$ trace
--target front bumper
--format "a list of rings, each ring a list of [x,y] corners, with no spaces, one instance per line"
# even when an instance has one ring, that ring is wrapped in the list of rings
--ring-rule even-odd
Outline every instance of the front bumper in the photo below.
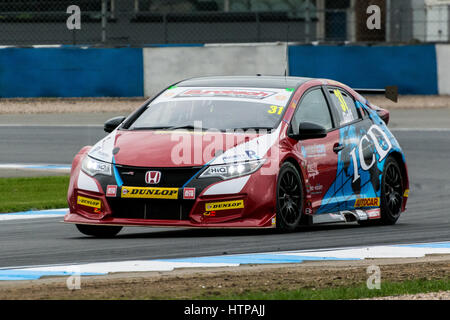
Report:
[[[109,184],[114,182],[114,177],[109,180],[91,178],[98,186],[98,192],[80,188],[76,178],[71,179],[68,197],[70,211],[64,218],[64,222],[78,224],[128,226],[188,227],[213,228],[272,228],[276,226],[275,216],[276,194],[276,175],[262,175],[258,171],[249,176],[223,181],[219,181],[205,187],[201,186],[196,188],[196,178],[184,188],[171,188],[178,190],[177,196],[171,199],[159,199],[125,198],[123,189],[133,189],[133,187],[117,186],[116,196],[107,196],[105,191]],[[240,183],[243,185],[239,192],[219,194],[209,191],[213,190],[223,190],[220,184],[232,185]],[[195,188],[194,199],[185,199],[184,190]],[[72,174],[76,176],[81,173],[79,168]],[[80,198],[89,200],[79,201]]]

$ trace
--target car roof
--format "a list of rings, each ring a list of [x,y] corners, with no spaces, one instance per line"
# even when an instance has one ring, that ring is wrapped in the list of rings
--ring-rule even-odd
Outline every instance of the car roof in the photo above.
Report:
[[[217,76],[215,77],[201,77],[184,80],[178,83],[177,86],[186,87],[233,87],[266,88],[275,88],[279,89],[290,88],[297,88],[301,85],[313,79],[311,78],[294,77],[274,76]]]

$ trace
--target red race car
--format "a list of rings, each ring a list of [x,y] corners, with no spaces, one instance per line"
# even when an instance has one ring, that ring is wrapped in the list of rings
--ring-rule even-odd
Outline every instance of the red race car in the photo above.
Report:
[[[397,141],[387,127],[390,112],[372,105],[356,91],[336,81],[293,77],[210,77],[189,79],[175,84],[148,101],[128,117],[114,118],[105,123],[105,131],[110,134],[92,147],[84,147],[76,156],[72,165],[68,199],[70,211],[65,217],[65,222],[74,223],[83,234],[102,237],[114,236],[125,226],[166,226],[216,228],[277,228],[290,231],[303,224],[357,221],[361,224],[394,224],[406,207],[409,185],[405,157]]]

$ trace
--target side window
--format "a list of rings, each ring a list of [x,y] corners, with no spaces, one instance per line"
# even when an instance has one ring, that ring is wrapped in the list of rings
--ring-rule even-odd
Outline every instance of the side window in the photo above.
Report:
[[[359,117],[353,98],[343,91],[334,87],[333,89],[328,89],[335,108],[340,118],[338,119],[340,126],[342,126],[358,119]]]
[[[292,120],[292,126],[296,132],[301,122],[307,122],[314,123],[320,125],[324,127],[328,130],[332,128],[332,122],[330,113],[327,102],[323,93],[321,89],[315,89],[315,90],[307,92],[301,101]]]

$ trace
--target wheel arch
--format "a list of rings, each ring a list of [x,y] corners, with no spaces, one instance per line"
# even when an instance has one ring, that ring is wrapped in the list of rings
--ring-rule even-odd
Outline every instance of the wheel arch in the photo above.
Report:
[[[282,165],[287,162],[291,163],[297,170],[299,174],[302,181],[303,189],[305,189],[305,178],[302,171],[301,167],[296,159],[292,157],[286,157],[280,164],[280,169]]]
[[[312,216],[310,215],[306,215],[305,213],[305,209],[307,206],[307,201],[308,201],[306,196],[307,194],[306,185],[306,181],[303,170],[302,169],[298,162],[294,157],[290,156],[287,156],[280,164],[280,168],[284,163],[288,162],[294,166],[297,170],[299,174],[301,180],[303,195],[303,202],[302,215],[300,224],[303,225],[312,225]]]
[[[409,188],[409,181],[406,164],[405,160],[402,153],[398,151],[394,151],[389,155],[399,164],[402,176],[403,184],[403,190]]]

